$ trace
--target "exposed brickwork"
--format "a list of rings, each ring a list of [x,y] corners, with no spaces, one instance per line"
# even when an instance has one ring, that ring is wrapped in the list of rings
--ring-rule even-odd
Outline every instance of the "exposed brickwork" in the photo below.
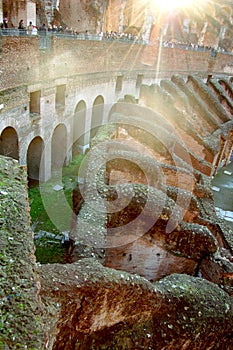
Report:
[[[91,108],[97,89],[116,91],[108,100],[109,104],[115,102],[120,95],[122,102],[115,105],[107,117],[112,124],[101,128],[92,142],[86,159],[87,175],[94,175],[88,183],[85,178],[81,196],[77,188],[73,194],[74,209],[71,235],[74,245],[71,249],[73,261],[88,256],[97,257],[63,265],[46,265],[38,267],[35,263],[33,236],[29,226],[28,205],[26,191],[26,174],[13,159],[1,158],[2,176],[1,195],[3,199],[2,240],[4,252],[0,254],[3,280],[2,289],[3,323],[0,345],[8,348],[49,349],[148,349],[229,349],[233,347],[231,335],[233,322],[232,287],[232,257],[233,247],[232,232],[215,214],[211,184],[211,177],[222,163],[229,161],[233,142],[232,103],[232,55],[219,53],[213,58],[210,53],[163,47],[160,56],[159,47],[106,41],[84,41],[47,38],[48,49],[39,49],[39,38],[2,37],[0,97],[1,111],[1,129],[10,126],[17,136],[14,140],[19,148],[19,162],[25,164],[30,142],[38,138],[41,146],[53,137],[57,127],[61,127],[64,144],[60,141],[58,149],[64,153],[64,145],[72,140],[72,121],[78,102],[89,94],[87,120],[91,125]],[[88,23],[90,29],[100,27],[99,2],[81,1],[79,9],[82,18],[89,7],[89,19],[82,22],[82,29]],[[74,1],[61,1],[61,9],[65,14],[62,20],[74,23],[77,12],[65,9]],[[129,95],[139,73],[143,75],[140,93],[135,97]],[[57,87],[64,87],[64,104],[61,109],[56,106]],[[40,20],[52,17],[51,2],[45,1],[46,6],[40,14]],[[32,102],[39,106],[35,116],[29,111],[34,91],[41,97]],[[125,98],[115,88],[118,75],[122,75],[122,92],[127,91]],[[48,146],[45,166],[49,166],[52,151]],[[159,85],[145,84],[156,79]],[[102,262],[111,269],[99,264],[96,259]],[[126,84],[130,89],[124,90]],[[109,6],[110,12],[115,9]]]
[[[115,74],[123,74],[126,78],[133,70],[151,73],[155,75],[158,67],[159,51],[158,47],[151,48],[147,46],[124,43],[100,41],[90,41],[66,40],[53,38],[51,44],[51,50],[41,51],[39,49],[38,38],[2,37],[2,51],[1,55],[2,65],[2,70],[1,89],[11,87],[14,82],[18,84],[21,81],[25,83],[31,82],[33,77],[35,81],[41,79],[48,78],[53,79],[62,75],[70,75],[109,71]],[[160,58],[158,77],[169,77],[176,72],[185,75],[195,73],[202,77],[207,77],[207,74],[213,73],[217,74],[222,73],[227,66],[231,64],[233,56],[225,54],[218,54],[216,58],[212,59],[209,52],[199,52],[177,49],[163,48]],[[208,62],[213,61],[213,65],[212,70],[208,72]],[[154,56],[154,62],[148,66],[148,60]],[[95,57],[95,65],[92,64],[92,57]],[[152,53],[147,51],[152,49]],[[17,81],[15,79],[17,73]]]

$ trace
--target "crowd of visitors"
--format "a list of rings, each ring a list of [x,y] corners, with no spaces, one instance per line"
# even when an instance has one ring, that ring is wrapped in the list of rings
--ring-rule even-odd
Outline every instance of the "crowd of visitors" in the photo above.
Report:
[[[6,17],[5,17],[0,25],[1,30],[3,35],[18,35],[16,34],[23,35],[36,35],[38,34],[37,27],[34,25],[33,25],[31,21],[29,22],[28,26],[26,26],[23,19],[20,20],[18,25],[16,28],[8,25],[8,21]],[[18,32],[15,31],[17,30]]]
[[[200,51],[225,52],[225,50],[224,49],[220,47],[214,48],[210,46],[206,46],[198,44],[194,44],[189,42],[171,41],[163,41],[162,44],[163,47],[174,48],[178,48],[188,50]],[[158,42],[159,44],[159,41]]]
[[[38,27],[31,22],[26,27],[22,18],[17,27],[19,35],[36,35],[45,36],[46,34],[57,35],[61,35],[66,37],[89,40],[103,40],[112,41],[116,40],[121,41],[130,41],[140,43],[155,45],[161,45],[166,48],[178,48],[187,50],[204,51],[210,51],[213,55],[219,52],[226,52],[223,48],[219,47],[215,48],[208,46],[201,45],[188,42],[183,42],[171,40],[172,41],[162,41],[145,42],[141,36],[136,34],[112,31],[101,32],[98,34],[92,34],[87,31],[81,32],[75,29],[54,24],[49,24],[47,28],[44,22]],[[6,17],[5,17],[0,25],[1,30],[3,35],[10,35],[10,31],[16,28],[9,28],[8,21]]]
[[[60,26],[58,26],[54,24],[48,26],[48,32],[52,32],[52,33],[68,35],[75,36],[79,36],[84,35],[86,39],[95,36],[99,37],[101,39],[112,40],[117,39],[134,40],[138,40],[139,38],[135,35],[133,35],[129,33],[119,33],[115,31],[105,32],[101,32],[98,34],[92,34],[88,32],[88,30],[81,32],[75,29],[67,27],[63,28],[60,24]]]
[[[198,44],[194,44],[189,42],[173,41],[168,41],[164,40],[166,41],[162,41],[162,46],[165,47],[172,48],[176,48],[185,50],[200,51],[225,52],[225,50],[224,49],[220,47],[214,48],[211,46],[207,46]],[[156,44],[159,45],[159,41],[158,40]]]

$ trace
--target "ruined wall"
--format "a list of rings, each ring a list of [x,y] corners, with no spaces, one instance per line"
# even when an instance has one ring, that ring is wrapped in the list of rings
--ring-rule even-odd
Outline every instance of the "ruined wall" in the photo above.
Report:
[[[14,349],[21,347],[40,350],[70,349],[88,350],[92,348],[99,350],[105,348],[110,349],[119,348],[123,350],[140,348],[147,349],[187,349],[187,343],[190,349],[214,347],[215,350],[229,349],[233,346],[231,334],[233,325],[233,305],[232,298],[215,284],[200,278],[177,274],[172,275],[152,284],[144,278],[104,267],[94,259],[85,258],[75,263],[35,265],[33,234],[30,227],[26,186],[26,171],[10,158],[0,157],[1,195],[1,233],[0,238],[1,248],[0,261],[2,269],[0,285],[1,326],[0,344],[1,348]]]
[[[23,82],[35,81],[38,79],[53,79],[62,75],[71,75],[96,72],[107,72],[117,74],[125,74],[126,78],[131,71],[148,72],[148,77],[170,77],[172,73],[177,73],[185,75],[195,73],[202,77],[207,77],[208,74],[214,73],[219,74],[223,72],[227,74],[231,74],[232,56],[225,54],[217,54],[216,58],[211,57],[210,52],[200,52],[175,49],[163,48],[160,56],[158,47],[115,42],[111,43],[103,41],[86,41],[68,40],[57,38],[48,39],[48,45],[52,48],[45,51],[39,51],[39,42],[38,38],[30,38],[2,37],[2,41],[1,64],[2,68],[0,88],[3,89],[17,85]],[[96,58],[95,65],[92,64],[92,57]]]
[[[87,29],[89,33],[100,33],[100,25],[102,20],[103,12],[102,14],[103,1],[100,0],[96,1],[88,1],[82,0],[78,1],[72,0],[61,0],[59,3],[59,12],[62,18],[62,20],[69,28],[73,28],[79,32],[85,32]]]
[[[100,251],[102,251],[105,266],[117,269],[123,279],[126,271],[134,276],[141,275],[152,281],[160,280],[153,284],[158,292],[157,287],[171,279],[169,305],[165,301],[166,309],[161,305],[152,318],[158,320],[157,326],[161,329],[160,315],[167,315],[171,321],[174,314],[173,307],[178,308],[172,297],[177,289],[177,282],[182,280],[181,290],[185,290],[185,281],[187,275],[202,276],[202,281],[209,280],[217,284],[232,296],[232,251],[233,245],[231,229],[223,224],[215,213],[210,179],[204,175],[193,162],[188,163],[189,144],[186,144],[187,158],[179,162],[183,149],[173,147],[174,143],[181,144],[183,140],[175,137],[179,122],[179,112],[156,113],[146,109],[147,103],[140,104],[127,103],[127,98],[115,107],[109,120],[112,124],[102,127],[92,141],[92,146],[86,158],[84,185],[82,189],[83,201],[78,214],[76,226],[73,227],[71,234],[74,241],[73,260],[77,261],[84,256],[94,256],[100,260]],[[136,326],[139,336],[135,344],[133,326],[130,342],[125,333],[118,336],[118,327],[111,328],[113,335],[107,346],[119,346],[123,348],[134,348],[140,344],[146,349],[162,349],[164,339],[168,349],[183,349],[187,344],[191,349],[206,347],[208,343],[200,344],[198,338],[183,343],[184,326],[177,339],[175,333],[170,334],[170,341],[167,340],[168,333],[162,326],[161,344],[157,333],[152,330],[150,321],[144,329],[150,329],[151,342],[143,342],[140,327],[141,320],[137,319]],[[106,337],[107,328],[100,330],[98,340],[94,334],[89,333],[89,338],[94,336],[96,347],[100,347],[99,342]],[[172,170],[171,159],[173,163],[173,183],[167,183],[166,169]],[[167,105],[174,103],[164,91],[164,95],[159,98]],[[156,100],[156,89],[152,88],[153,94],[145,102]],[[168,329],[178,329],[173,322],[168,324],[163,319]],[[233,121],[226,121],[226,129],[231,130]],[[199,278],[188,277],[190,289],[193,280],[197,282]],[[185,181],[184,174],[190,187],[182,190]],[[214,340],[210,340],[213,347],[222,347]],[[83,346],[78,339],[74,342],[81,350]],[[199,97],[202,96],[202,83],[199,82]],[[176,121],[172,127],[169,118],[174,117]],[[183,210],[190,213],[189,217],[183,217]],[[208,123],[208,117],[202,115],[201,119]],[[112,299],[118,298],[114,293],[110,293]],[[89,322],[96,322],[94,314]],[[141,98],[146,93],[143,85]],[[161,85],[165,89],[166,83],[161,81]],[[140,302],[139,298],[134,310],[136,310]],[[189,315],[187,325],[192,323]],[[195,129],[194,123],[188,130]],[[204,314],[200,309],[199,318]],[[175,270],[183,275],[174,274]],[[75,336],[75,330],[69,332]],[[208,332],[211,339],[213,332]],[[57,280],[58,285],[61,286],[61,281]],[[212,299],[213,293],[207,295]],[[147,308],[144,303],[143,312]],[[228,341],[226,349],[231,345]],[[183,126],[186,123],[184,115]],[[113,311],[112,319],[116,315]],[[210,93],[209,98],[214,98]],[[129,322],[125,319],[124,324]]]
[[[84,218],[93,211],[88,203],[82,207],[77,219],[77,226],[72,233],[73,241],[95,248],[95,244],[99,247],[105,248],[105,262],[106,266],[138,274],[154,281],[175,271],[195,275],[199,273],[201,264],[205,277],[220,281],[223,270],[215,255],[226,249],[232,257],[233,242],[230,229],[221,225],[215,212],[210,177],[214,174],[220,163],[227,162],[232,151],[232,114],[229,110],[232,106],[231,92],[232,86],[231,80],[224,84],[225,89],[218,92],[211,90],[207,84],[218,87],[220,79],[211,77],[206,84],[197,76],[188,76],[185,80],[176,75],[169,80],[161,80],[159,84],[141,85],[138,103],[127,97],[113,106],[109,120],[109,134],[106,127],[100,130],[92,142],[87,158],[86,175],[94,172],[97,179],[85,177],[83,196],[94,196],[97,188],[98,193],[105,204],[103,212],[96,209],[92,222],[86,223]],[[101,161],[101,170],[95,170],[97,161]],[[232,265],[229,259],[229,265],[224,272],[232,271]],[[104,221],[98,230],[94,222]],[[213,266],[205,258],[212,255]],[[206,273],[205,262],[213,271]],[[89,236],[84,240],[87,223]],[[102,148],[103,140],[107,141],[107,148]],[[229,103],[222,104],[223,97]],[[226,287],[231,279],[231,272]],[[103,161],[107,169],[103,169]]]
[[[33,233],[30,226],[29,206],[27,188],[27,180],[25,169],[19,167],[18,162],[10,158],[0,157],[1,200],[0,205],[1,220],[0,237],[0,264],[1,266],[0,293],[1,323],[0,348],[14,349],[17,347],[23,347],[27,344],[28,348],[32,348],[41,349],[44,339],[44,335],[42,317],[42,306],[39,295],[40,284],[39,279],[38,270],[34,253]]]
[[[232,56],[219,54],[214,58],[209,53],[191,52],[175,49],[163,49],[160,62],[158,47],[87,41],[83,42],[54,39],[50,50],[38,50],[38,38],[3,38],[3,49],[1,55],[1,101],[4,105],[5,121],[7,126],[11,116],[17,122],[22,120],[21,129],[27,137],[28,112],[29,92],[40,88],[43,81],[43,98],[46,116],[55,116],[51,103],[55,95],[55,84],[64,83],[69,76],[68,88],[74,99],[76,88],[83,89],[84,83],[94,90],[104,74],[114,80],[118,74],[124,74],[125,79],[131,77],[135,80],[137,72],[143,73],[145,79],[170,77],[174,72],[182,74],[185,78],[174,76],[168,81],[161,81],[160,86],[142,86],[139,98],[142,109],[120,108],[111,114],[111,121],[119,124],[99,133],[92,143],[98,151],[98,143],[106,141],[109,148],[100,150],[88,164],[88,174],[95,174],[96,165],[101,159],[100,173],[86,186],[88,196],[81,209],[72,233],[75,245],[73,253],[74,261],[85,242],[88,256],[94,257],[119,270],[106,268],[93,259],[84,259],[68,265],[55,264],[38,267],[35,262],[33,240],[28,212],[26,173],[11,159],[0,158],[1,192],[1,252],[1,308],[3,312],[0,341],[0,346],[14,349],[20,346],[39,349],[78,349],[83,350],[107,348],[136,349],[195,349],[213,348],[217,350],[232,348],[233,307],[232,302],[232,232],[215,215],[210,180],[207,176],[229,155],[232,145],[229,134],[232,130],[232,79],[226,77],[223,91],[219,87],[219,77],[208,80],[212,87],[203,86],[203,81],[190,75],[198,72],[203,79],[211,73],[231,72]],[[122,161],[109,164],[108,178],[102,167],[103,157],[111,155],[127,161],[122,172]],[[95,203],[97,195],[96,188],[100,197],[104,200],[105,210],[99,214],[98,207],[89,205]],[[183,156],[184,149],[181,140],[187,144],[186,154],[192,160],[188,165]],[[138,216],[138,220],[131,231],[126,226]],[[180,136],[180,141],[174,138],[174,129]],[[85,73],[94,73],[92,77],[85,77]],[[131,165],[132,158],[139,166]],[[30,132],[35,133],[36,122]],[[133,274],[122,272],[122,267]],[[98,58],[93,66],[93,56]],[[159,64],[160,74],[155,74]],[[121,145],[117,153],[116,148],[117,143]],[[143,210],[148,200],[147,212]],[[123,210],[118,211],[120,202]],[[76,80],[78,74],[84,74]]]
[[[129,33],[139,35],[143,27],[145,19],[145,12],[146,2],[140,2],[136,0],[124,1],[126,0],[109,0],[107,4],[105,15],[105,31],[111,31]]]

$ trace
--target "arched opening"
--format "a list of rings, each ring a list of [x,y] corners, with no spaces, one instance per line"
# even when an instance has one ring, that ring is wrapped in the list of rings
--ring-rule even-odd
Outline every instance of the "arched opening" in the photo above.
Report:
[[[111,108],[108,114],[108,123],[112,122],[111,121],[111,117],[113,114],[118,112],[118,108],[117,110],[118,107],[118,103],[114,103]]]
[[[226,160],[225,165],[227,165],[231,162],[233,161],[233,131],[230,131],[229,134],[226,150]]]
[[[90,135],[92,139],[96,134],[97,132],[99,127],[102,125],[104,108],[104,101],[103,97],[99,95],[100,96],[97,96],[93,104],[92,114],[91,127]]]
[[[32,180],[39,180],[39,174],[41,158],[44,147],[44,145],[43,140],[39,137],[35,137],[31,142],[29,145],[27,153],[27,164],[28,176],[29,184],[35,182]]]
[[[75,156],[82,151],[83,146],[85,146],[85,137],[84,139],[85,131],[86,109],[86,104],[82,99],[77,105],[75,111],[73,121],[73,139],[72,154],[73,158]]]
[[[58,170],[64,166],[65,162],[66,155],[67,149],[67,131],[65,125],[61,124],[55,128],[55,129],[53,133],[51,147],[51,170],[54,171]]]
[[[216,158],[214,173],[213,175],[216,175],[218,171],[223,165],[223,163],[225,159],[225,151],[227,142],[225,140],[222,136],[219,137],[220,141],[220,149],[218,153],[217,160]]]
[[[10,127],[8,127],[3,130],[3,131],[0,138],[0,154],[6,156],[11,157],[17,160],[19,160],[19,151],[18,140],[18,136],[14,128]]]

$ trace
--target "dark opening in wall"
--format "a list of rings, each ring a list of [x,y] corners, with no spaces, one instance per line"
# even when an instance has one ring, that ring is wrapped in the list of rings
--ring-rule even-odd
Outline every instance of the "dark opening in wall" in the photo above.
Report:
[[[35,91],[30,93],[30,113],[33,113],[40,114],[40,103],[41,91],[39,90],[40,91]]]
[[[140,87],[142,83],[143,78],[143,74],[138,74],[137,77],[136,83],[136,87]]]
[[[121,91],[122,90],[123,80],[123,76],[121,75],[122,76],[117,76],[116,85],[115,91],[116,90],[117,91]]]
[[[65,96],[66,90],[66,86],[65,84],[63,85],[58,85],[56,88],[56,100],[55,98],[56,108],[66,107],[65,106]]]

